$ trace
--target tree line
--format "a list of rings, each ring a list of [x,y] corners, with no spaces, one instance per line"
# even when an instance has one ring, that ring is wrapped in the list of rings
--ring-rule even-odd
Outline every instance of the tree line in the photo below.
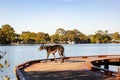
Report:
[[[81,32],[80,31],[76,29],[72,30],[64,30],[63,28],[59,28],[55,30],[57,31],[52,35],[47,34],[49,33],[39,32],[37,33],[28,31],[24,31],[20,34],[15,33],[14,27],[13,29],[9,24],[4,24],[6,25],[2,25],[0,29],[0,44],[9,44],[13,43],[24,44],[44,44],[42,43],[46,44],[49,43],[64,44],[69,44],[73,43],[77,44],[82,43],[103,43],[118,42],[120,41],[120,36],[119,32],[111,33],[113,34],[108,33],[108,32],[106,29],[105,31],[101,30],[96,31],[94,34],[90,35],[86,35]]]

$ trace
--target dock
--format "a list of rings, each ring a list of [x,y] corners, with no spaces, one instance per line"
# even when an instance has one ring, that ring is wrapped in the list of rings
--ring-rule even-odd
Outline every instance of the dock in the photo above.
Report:
[[[55,63],[54,59],[50,59],[46,62],[45,63],[45,59],[39,60],[35,60],[26,62],[15,67],[15,72],[17,80],[120,80],[120,73],[118,69],[118,72],[112,71],[109,70],[109,65],[115,65],[120,66],[120,55],[96,55],[94,56],[79,56],[65,57],[65,62],[63,63],[60,62],[60,58],[57,58],[57,63]],[[104,68],[101,68],[101,65],[104,65]]]

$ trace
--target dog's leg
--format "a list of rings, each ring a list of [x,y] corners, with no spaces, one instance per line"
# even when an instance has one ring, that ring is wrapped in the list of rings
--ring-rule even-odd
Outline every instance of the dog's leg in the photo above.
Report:
[[[62,56],[60,50],[59,53],[61,59],[61,63],[65,62],[64,61],[64,57]]]
[[[53,54],[55,62],[56,64],[57,62],[54,52]]]
[[[61,55],[61,61],[62,59],[61,63],[65,62],[64,61],[64,56]]]
[[[47,57],[45,62],[47,62],[49,55],[49,53],[47,53]]]

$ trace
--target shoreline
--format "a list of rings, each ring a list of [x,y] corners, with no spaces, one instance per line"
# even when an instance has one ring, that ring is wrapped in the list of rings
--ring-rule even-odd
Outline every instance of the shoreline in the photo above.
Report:
[[[13,43],[9,44],[0,44],[0,46],[15,46],[28,45],[37,45],[42,44],[44,43],[31,43],[29,44],[25,43],[27,44],[23,44],[19,43],[21,44],[17,43]],[[79,44],[120,44],[120,43],[76,43]],[[45,44],[45,45],[49,45],[50,44],[51,45],[57,45],[54,43],[49,43],[49,44]],[[63,45],[65,44],[60,44]],[[71,43],[70,45],[72,45]],[[69,45],[69,44],[68,43],[68,45]]]

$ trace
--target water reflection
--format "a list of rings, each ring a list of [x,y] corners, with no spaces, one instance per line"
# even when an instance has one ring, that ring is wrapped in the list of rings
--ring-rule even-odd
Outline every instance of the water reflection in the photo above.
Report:
[[[27,45],[11,46],[9,45],[5,46],[0,46],[0,49],[3,51],[7,51],[7,52],[4,58],[10,62],[10,67],[6,69],[5,70],[3,73],[4,75],[9,74],[11,79],[11,80],[15,80],[15,76],[13,72],[15,66],[31,60],[43,59],[46,58],[46,52],[45,50],[41,51],[37,50],[39,48],[40,44],[33,44],[31,45]],[[62,45],[65,47],[65,56],[81,56],[96,55],[103,55],[120,54],[120,44],[71,44],[73,45],[67,44]],[[50,55],[50,59],[51,58],[54,56]],[[60,55],[56,54],[57,57],[60,57],[58,56]],[[110,69],[114,69],[113,67]],[[4,62],[4,60],[1,61]]]

